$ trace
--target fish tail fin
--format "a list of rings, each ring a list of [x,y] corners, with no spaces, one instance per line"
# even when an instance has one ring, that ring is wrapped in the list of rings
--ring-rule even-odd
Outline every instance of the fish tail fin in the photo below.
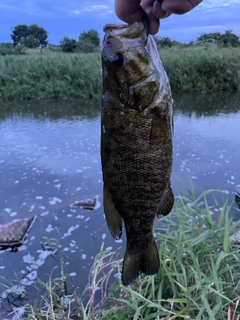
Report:
[[[147,275],[153,275],[157,273],[159,269],[160,264],[158,250],[155,242],[153,239],[153,241],[149,247],[143,252],[137,253],[131,253],[127,248],[127,250],[124,257],[122,273],[122,282],[124,286],[128,285],[139,276],[140,273],[143,273]]]

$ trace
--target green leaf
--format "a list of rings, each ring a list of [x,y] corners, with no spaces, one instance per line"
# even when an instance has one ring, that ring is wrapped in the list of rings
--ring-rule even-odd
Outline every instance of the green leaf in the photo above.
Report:
[[[212,232],[210,230],[206,230],[200,234],[196,237],[191,240],[190,242],[190,246],[192,247],[205,241],[212,235]]]

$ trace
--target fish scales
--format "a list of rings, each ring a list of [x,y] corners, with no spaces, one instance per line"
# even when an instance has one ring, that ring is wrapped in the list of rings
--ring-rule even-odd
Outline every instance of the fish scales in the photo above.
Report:
[[[158,55],[153,38],[148,34],[146,23],[135,23],[131,25],[106,25],[102,51],[103,81],[103,93],[101,119],[101,156],[104,187],[104,210],[108,226],[113,237],[117,239],[121,237],[123,220],[126,229],[127,243],[122,272],[122,281],[124,285],[130,284],[141,272],[149,275],[157,273],[159,268],[159,259],[158,252],[153,235],[153,226],[155,217],[168,214],[171,210],[174,200],[170,184],[172,165],[172,138],[173,130],[172,107],[172,98],[167,76]]]

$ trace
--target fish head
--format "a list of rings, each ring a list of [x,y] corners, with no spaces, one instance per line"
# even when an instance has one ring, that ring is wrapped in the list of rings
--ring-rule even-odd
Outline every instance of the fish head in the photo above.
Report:
[[[156,94],[159,89],[159,84],[158,73],[155,72],[156,66],[154,60],[156,57],[159,61],[158,55],[153,38],[148,33],[147,26],[142,22],[136,22],[131,25],[113,25],[109,24],[104,27],[105,36],[103,41],[102,52],[103,80],[104,88],[104,92],[114,92],[115,100],[117,96],[124,107],[128,106],[130,108],[144,108],[145,102],[149,94],[153,95]]]

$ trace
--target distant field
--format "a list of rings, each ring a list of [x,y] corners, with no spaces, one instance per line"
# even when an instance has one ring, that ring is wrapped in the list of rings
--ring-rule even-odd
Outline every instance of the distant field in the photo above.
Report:
[[[89,98],[101,95],[102,88],[101,67],[101,58],[99,53],[74,53],[70,54],[62,53],[53,53],[44,51],[43,53],[34,53],[23,55],[8,55],[0,57],[0,100],[20,100],[62,98],[73,98],[80,97]],[[205,48],[194,47],[181,49],[177,48],[165,49],[160,50],[160,55],[167,73],[169,77],[172,90],[176,92],[195,91],[221,91],[225,90],[229,91],[238,90],[240,86],[240,74],[239,70],[240,60],[240,51],[238,48],[216,49],[213,47]]]

